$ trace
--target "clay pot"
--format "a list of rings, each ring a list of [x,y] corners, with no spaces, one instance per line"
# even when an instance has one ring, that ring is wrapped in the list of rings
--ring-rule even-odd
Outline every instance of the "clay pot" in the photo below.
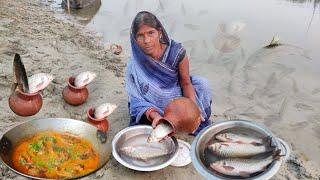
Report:
[[[108,131],[109,127],[109,123],[107,119],[107,117],[99,119],[94,118],[94,110],[93,108],[89,108],[87,112],[87,118],[89,123],[95,126],[100,130],[105,133]]]
[[[200,115],[201,112],[197,104],[188,98],[183,97],[179,97],[174,99],[166,106],[166,107],[164,111],[164,120],[168,121],[172,126],[174,130],[173,134],[174,133],[178,131],[181,132],[193,133],[199,126],[201,122]]]
[[[18,89],[16,89],[14,93],[11,94],[8,100],[9,102],[9,106],[13,112],[20,116],[31,116],[36,114],[41,109],[42,105],[42,96],[38,93],[40,92],[32,93],[25,93]]]
[[[67,80],[67,85],[64,89],[62,93],[63,95],[64,100],[69,104],[72,105],[80,105],[84,103],[87,99],[89,94],[86,86],[80,87],[76,87],[74,86],[74,82],[75,78],[73,77],[69,77]]]

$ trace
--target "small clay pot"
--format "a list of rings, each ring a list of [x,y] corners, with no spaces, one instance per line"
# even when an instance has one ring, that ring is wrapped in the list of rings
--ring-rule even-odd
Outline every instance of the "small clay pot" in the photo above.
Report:
[[[181,132],[193,133],[199,126],[201,122],[200,115],[201,112],[199,108],[196,103],[191,100],[191,99],[183,97],[178,97],[169,102],[164,111],[164,121],[168,121],[172,126],[174,130],[174,133],[178,131]]]
[[[8,100],[10,109],[15,113],[20,116],[31,116],[36,114],[41,109],[43,100],[42,101],[42,96],[38,93],[40,92],[32,93],[25,93],[18,89],[16,89],[15,92],[10,95]]]
[[[75,78],[73,77],[69,77],[67,80],[67,85],[64,89],[62,93],[64,99],[68,104],[77,106],[82,104],[87,100],[88,96],[89,95],[88,90],[86,86],[80,87],[76,87],[74,86],[74,82]]]
[[[107,119],[107,117],[99,119],[94,118],[94,110],[93,108],[89,108],[87,112],[87,118],[89,123],[95,126],[100,130],[105,133],[108,131],[109,127],[109,123]]]

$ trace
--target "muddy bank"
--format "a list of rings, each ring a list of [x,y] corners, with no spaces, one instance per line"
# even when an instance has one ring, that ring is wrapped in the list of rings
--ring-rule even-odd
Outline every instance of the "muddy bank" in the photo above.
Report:
[[[127,107],[127,97],[124,88],[124,73],[126,62],[128,56],[125,52],[119,55],[115,55],[105,49],[100,37],[76,22],[67,18],[61,19],[62,15],[50,9],[50,2],[36,0],[31,2],[26,0],[18,1],[8,1],[0,0],[0,93],[0,107],[1,111],[0,132],[1,134],[12,127],[27,120],[51,117],[60,117],[71,118],[85,121],[86,117],[86,111],[90,106],[107,102],[114,103],[118,105],[117,109],[109,118],[111,126],[109,136],[111,138],[120,130],[127,126],[129,117]],[[10,89],[12,81],[12,62],[14,53],[19,53],[25,65],[28,76],[41,72],[53,74],[55,78],[49,87],[42,91],[43,101],[43,106],[39,113],[31,117],[21,117],[16,115],[10,110],[7,100],[10,94]],[[159,171],[146,173],[134,171],[126,168],[117,162],[112,157],[108,164],[96,173],[83,179],[95,178],[102,179],[203,179],[191,164],[185,167],[181,168],[168,167]],[[61,94],[63,89],[66,85],[65,78],[87,70],[97,72],[97,78],[88,86],[90,94],[87,102],[80,106],[74,107],[65,103]],[[274,179],[319,179],[319,170],[311,162],[304,159],[299,153],[299,149],[294,149],[289,161],[284,165]],[[24,179],[1,165],[0,177],[4,179]],[[191,143],[194,137],[190,136],[183,136],[179,135],[178,138],[185,140]],[[213,120],[224,117],[213,117]]]

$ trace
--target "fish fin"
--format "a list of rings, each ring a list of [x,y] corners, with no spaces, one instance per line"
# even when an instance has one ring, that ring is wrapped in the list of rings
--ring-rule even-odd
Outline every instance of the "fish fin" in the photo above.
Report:
[[[239,174],[241,177],[250,177],[250,174],[252,173],[245,171],[240,171]]]
[[[232,171],[234,168],[235,167],[229,166],[223,166],[224,169],[228,171]]]

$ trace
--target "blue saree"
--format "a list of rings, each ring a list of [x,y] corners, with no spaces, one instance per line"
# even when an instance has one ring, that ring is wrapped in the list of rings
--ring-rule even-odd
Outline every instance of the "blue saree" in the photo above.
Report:
[[[168,45],[160,61],[155,60],[144,53],[137,43],[131,29],[130,40],[131,40],[132,54],[127,66],[125,80],[126,90],[128,94],[128,103],[129,113],[131,117],[129,126],[140,124],[143,116],[146,110],[152,107],[156,109],[162,116],[165,107],[173,98],[184,96],[179,82],[179,75],[178,70],[179,62],[179,56],[185,51],[181,44],[174,41],[175,40],[170,40],[161,23],[157,20],[162,29],[163,41]],[[212,96],[206,79],[196,76],[191,76],[191,81],[195,90],[197,103],[201,110],[201,114],[204,119],[194,134],[196,135],[199,131],[210,124],[209,118],[211,114],[211,101]]]

